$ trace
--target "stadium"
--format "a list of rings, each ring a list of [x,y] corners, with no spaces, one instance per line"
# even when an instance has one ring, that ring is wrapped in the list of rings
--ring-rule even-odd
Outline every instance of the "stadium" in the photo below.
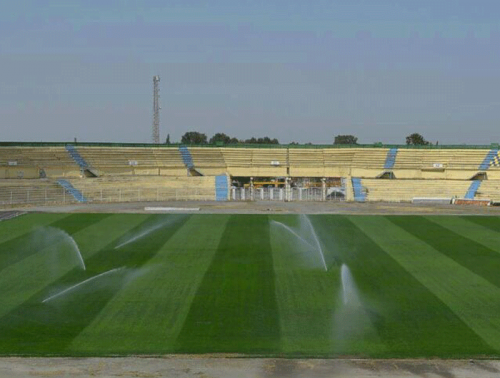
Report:
[[[2,143],[0,150],[0,203],[3,210],[0,225],[0,256],[2,297],[0,353],[4,356],[124,356],[201,355],[285,358],[454,359],[496,359],[500,352],[500,281],[497,268],[500,264],[498,236],[500,221],[495,205],[500,199],[500,170],[497,145],[421,147],[397,146],[184,146],[39,143]]]
[[[4,143],[0,143],[0,205],[5,206],[83,203],[135,202],[176,200],[241,201],[249,200],[290,201],[322,201],[329,200],[365,202],[407,202],[464,203],[487,206],[500,201],[500,161],[498,145],[484,146],[385,146],[380,145],[360,146],[356,145],[304,146],[288,145],[251,147],[243,145],[231,146],[186,146],[148,145],[36,143]]]
[[[448,3],[428,0],[276,1],[183,0],[45,1],[0,1],[0,378],[48,377],[339,378],[500,378],[500,140],[498,130],[500,95],[500,2],[490,1]]]

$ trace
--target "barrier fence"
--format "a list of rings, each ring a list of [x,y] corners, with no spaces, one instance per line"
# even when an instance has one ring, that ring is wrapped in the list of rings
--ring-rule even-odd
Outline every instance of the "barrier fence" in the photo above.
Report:
[[[287,192],[286,188],[254,188],[252,194],[252,189],[248,188],[237,188],[233,187],[230,191],[230,199],[234,201],[306,201],[345,201],[345,195],[342,189],[337,187],[333,188],[326,188],[325,192],[323,192],[322,188],[290,188],[288,192]]]
[[[160,187],[156,188],[143,188],[125,189],[121,188],[80,190],[85,202],[90,203],[133,202],[151,202],[196,200],[205,201],[212,201],[216,200],[215,190],[202,188],[169,188]],[[328,188],[324,194],[322,188],[291,188],[287,195],[286,188],[262,188],[254,189],[253,197],[250,188],[233,188],[229,192],[230,196],[229,200],[238,201],[247,201],[251,200],[262,201],[344,201],[344,195],[339,188]],[[13,190],[0,190],[0,206],[6,207],[24,205],[34,205],[38,206],[60,204],[74,204],[81,203],[63,188],[17,188]]]
[[[189,200],[194,200],[211,201],[215,200],[215,191],[210,189],[196,188],[144,188],[128,189],[117,188],[113,189],[98,189],[82,190],[81,192],[86,201],[84,202],[93,203],[128,202],[178,201]],[[21,188],[14,190],[4,190],[0,191],[0,206],[33,205],[73,204],[80,203],[72,195],[62,188],[30,189]]]

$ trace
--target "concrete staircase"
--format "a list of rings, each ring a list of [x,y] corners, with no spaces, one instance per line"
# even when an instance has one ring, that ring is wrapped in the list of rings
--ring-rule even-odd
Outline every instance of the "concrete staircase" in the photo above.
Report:
[[[354,178],[353,176],[352,180],[352,184],[354,193],[354,200],[358,202],[364,202],[366,199],[366,195],[363,189],[360,178]]]
[[[481,185],[482,181],[480,180],[474,180],[471,184],[469,188],[464,197],[466,199],[474,199],[476,194],[476,193]]]
[[[491,149],[488,153],[479,167],[480,170],[488,170],[488,169],[490,166],[490,164],[498,154],[499,150],[497,149]]]
[[[67,152],[72,158],[79,166],[82,174],[85,174],[85,176],[93,177],[97,177],[98,176],[98,172],[89,165],[86,161],[79,153],[76,148],[72,145],[66,145],[65,147]]]
[[[180,146],[179,148],[179,152],[180,152],[184,163],[188,169],[193,169],[194,167],[193,160],[190,152],[187,147],[183,146]]]
[[[391,148],[387,153],[387,155],[386,160],[384,165],[384,169],[391,169],[393,168],[395,163],[396,157],[398,150],[397,148]]]
[[[62,187],[70,194],[79,202],[83,203],[87,202],[87,200],[80,191],[73,187],[68,181],[61,179],[57,180],[57,182],[61,187]]]
[[[216,179],[215,183],[216,185],[216,200],[219,201],[226,201],[228,198],[228,177],[225,175],[220,175],[215,177]]]
[[[75,162],[79,165],[81,169],[85,169],[89,167],[89,166],[73,145],[66,145],[66,150]]]

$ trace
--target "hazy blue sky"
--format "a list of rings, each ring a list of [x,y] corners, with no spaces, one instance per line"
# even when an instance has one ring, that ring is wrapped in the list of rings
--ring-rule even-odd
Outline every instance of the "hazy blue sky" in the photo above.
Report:
[[[266,135],[287,142],[331,143],[334,135],[347,133],[357,135],[361,143],[402,143],[410,132],[419,132],[432,142],[480,144],[500,141],[500,0],[341,0],[218,1],[118,0],[0,0],[0,140],[39,141],[67,141],[76,136],[81,141],[150,142],[152,116],[152,75],[161,75],[161,139],[170,133],[172,142],[178,140],[184,132],[194,130],[211,135],[218,131],[240,138]]]

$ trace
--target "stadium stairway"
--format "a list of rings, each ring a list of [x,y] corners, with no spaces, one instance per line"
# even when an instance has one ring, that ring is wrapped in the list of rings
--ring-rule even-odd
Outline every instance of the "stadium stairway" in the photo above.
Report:
[[[354,178],[353,176],[352,180],[352,184],[354,193],[354,200],[358,202],[363,202],[366,200],[366,196],[363,190],[360,178]]]
[[[398,150],[397,148],[391,148],[387,153],[387,155],[386,160],[384,165],[384,169],[391,169],[393,168],[395,163],[396,157]]]
[[[194,166],[191,154],[188,149],[188,148],[184,146],[180,146],[179,149],[180,152],[184,163],[188,169],[192,169],[195,167]]]
[[[476,193],[481,185],[482,181],[480,180],[474,180],[471,184],[469,188],[464,197],[466,199],[474,199],[476,194]]]
[[[228,198],[228,177],[225,175],[220,175],[215,177],[216,179],[215,183],[216,185],[216,200],[219,201],[226,201]]]
[[[86,176],[96,177],[98,176],[97,171],[93,169],[79,153],[73,145],[66,145],[65,147],[67,152],[80,168],[82,173],[88,175]]]
[[[79,165],[81,169],[86,169],[88,166],[87,162],[81,156],[73,145],[67,145],[65,146],[67,151],[74,161]]]
[[[61,187],[62,187],[77,200],[77,201],[82,203],[87,202],[87,200],[80,191],[73,187],[68,181],[61,179],[57,180],[57,182]]]
[[[196,169],[194,165],[192,156],[190,152],[187,147],[183,146],[179,146],[179,151],[181,154],[182,158],[185,165],[188,170],[188,174],[192,176],[202,176],[204,175],[197,170]]]
[[[490,167],[500,167],[500,155],[498,151],[497,152],[496,154],[495,154],[490,162]]]
[[[480,170],[488,170],[488,167],[489,169],[491,163],[495,161],[495,158],[498,154],[499,150],[497,149],[491,149],[488,153],[479,167]]]

